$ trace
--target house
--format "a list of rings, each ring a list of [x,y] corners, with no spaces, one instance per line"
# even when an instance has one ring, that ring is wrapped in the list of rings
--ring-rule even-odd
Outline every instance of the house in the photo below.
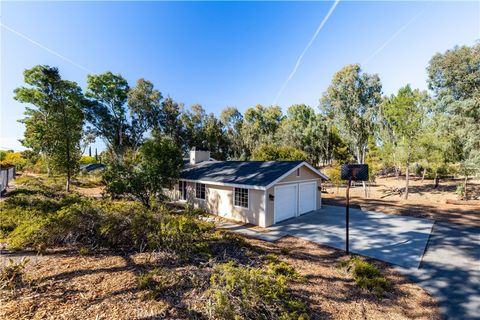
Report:
[[[203,208],[208,212],[227,218],[266,227],[287,219],[321,208],[321,186],[322,180],[328,180],[328,177],[304,161],[216,161],[210,158],[210,151],[191,149],[190,158],[186,161],[185,166],[181,173],[179,183],[170,194],[174,201],[180,203],[190,203],[197,207]]]

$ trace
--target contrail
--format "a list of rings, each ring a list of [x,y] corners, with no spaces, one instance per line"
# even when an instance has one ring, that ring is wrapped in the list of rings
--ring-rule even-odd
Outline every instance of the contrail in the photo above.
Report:
[[[275,99],[272,105],[276,105],[278,99],[281,95],[286,87],[289,81],[292,79],[301,63],[304,56],[315,40],[317,36],[333,12],[340,1],[341,0],[335,0],[327,14],[321,22],[314,34],[305,48],[297,60],[295,65],[292,71],[277,94]]]
[[[24,34],[17,31],[0,22],[1,27],[2,27],[7,30],[28,41],[50,53],[68,62],[80,69],[89,73],[94,73],[93,71],[83,66],[53,50],[43,45],[32,39]]]
[[[428,6],[414,16],[404,25],[398,30],[384,43],[376,50],[366,59],[361,63],[362,66],[368,63],[369,62],[376,56],[391,42],[409,26],[416,20],[430,7],[433,2],[434,1],[430,2]]]

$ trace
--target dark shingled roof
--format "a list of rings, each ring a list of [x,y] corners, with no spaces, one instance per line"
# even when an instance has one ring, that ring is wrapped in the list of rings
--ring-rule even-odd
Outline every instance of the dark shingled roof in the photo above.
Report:
[[[197,180],[231,184],[248,185],[263,187],[267,186],[304,161],[206,161],[193,165],[187,163],[181,174],[181,179],[192,180]]]

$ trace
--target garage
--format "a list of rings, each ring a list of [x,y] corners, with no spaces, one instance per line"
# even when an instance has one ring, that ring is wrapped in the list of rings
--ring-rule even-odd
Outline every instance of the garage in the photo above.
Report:
[[[275,193],[274,202],[274,222],[276,223],[296,216],[297,198],[297,184],[288,184],[290,185],[278,186],[274,187]]]
[[[306,183],[300,183],[298,189],[299,187],[299,213],[300,215],[317,209],[316,204],[317,197],[316,196],[316,182],[308,182]]]

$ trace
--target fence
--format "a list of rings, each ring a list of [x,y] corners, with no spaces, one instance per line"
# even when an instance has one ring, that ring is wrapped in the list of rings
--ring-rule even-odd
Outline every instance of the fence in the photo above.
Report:
[[[4,192],[7,187],[9,182],[14,179],[15,175],[15,167],[9,167],[11,168],[4,169],[0,169],[0,195]]]

